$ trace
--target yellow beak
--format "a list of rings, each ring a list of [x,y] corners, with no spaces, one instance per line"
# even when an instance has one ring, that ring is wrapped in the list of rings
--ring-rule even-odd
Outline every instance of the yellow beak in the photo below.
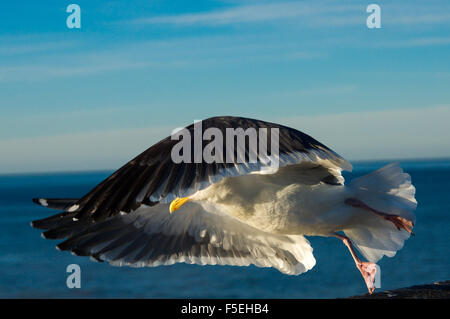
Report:
[[[188,201],[189,201],[189,197],[185,197],[181,198],[176,198],[172,201],[170,205],[169,210],[171,214],[177,210]]]

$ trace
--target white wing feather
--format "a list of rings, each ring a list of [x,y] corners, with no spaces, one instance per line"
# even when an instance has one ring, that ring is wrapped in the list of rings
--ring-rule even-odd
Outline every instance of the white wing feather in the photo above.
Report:
[[[167,204],[160,204],[153,207],[143,206],[131,214],[116,216],[123,225],[120,235],[112,237],[102,236],[102,228],[97,225],[91,235],[87,234],[75,245],[75,249],[99,259],[108,261],[113,265],[125,265],[138,267],[149,266],[167,265],[179,262],[192,263],[203,265],[233,265],[246,266],[251,264],[261,267],[274,267],[283,273],[297,275],[307,271],[315,265],[315,261],[310,244],[303,236],[282,235],[267,233],[247,225],[235,218],[221,213],[207,211],[199,203],[189,202],[171,215]]]

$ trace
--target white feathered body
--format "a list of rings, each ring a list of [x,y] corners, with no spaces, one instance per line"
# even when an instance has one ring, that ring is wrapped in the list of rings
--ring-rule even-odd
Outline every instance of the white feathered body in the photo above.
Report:
[[[397,230],[393,224],[366,210],[353,207],[344,202],[349,198],[359,198],[375,209],[404,217],[414,222],[413,210],[417,207],[414,195],[415,189],[410,180],[410,176],[402,171],[398,164],[391,164],[368,175],[356,179],[348,185],[331,185],[320,181],[311,167],[302,168],[294,167],[287,169],[280,169],[278,173],[270,175],[255,174],[243,177],[226,178],[195,194],[191,199],[203,205],[206,210],[218,210],[235,217],[245,223],[260,230],[271,233],[289,235],[332,236],[339,231],[343,231],[352,239],[359,250],[370,260],[378,260],[384,255],[393,256],[403,245],[404,240],[409,237],[409,233]]]
[[[300,182],[286,183],[286,178],[281,174],[276,176],[255,174],[250,177],[242,178],[238,177],[225,179],[194,195],[192,199],[206,206],[210,205],[245,222],[250,225],[261,230],[274,233],[294,235],[307,235],[328,236],[350,224],[353,216],[357,211],[344,204],[345,199],[349,197],[352,192],[348,187],[332,185],[321,183],[314,185],[306,185]]]

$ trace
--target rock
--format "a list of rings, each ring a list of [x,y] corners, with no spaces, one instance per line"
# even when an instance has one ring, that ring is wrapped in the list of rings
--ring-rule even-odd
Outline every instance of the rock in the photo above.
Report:
[[[365,295],[349,297],[349,299],[446,299],[450,298],[450,279],[449,281],[437,282],[431,284],[414,286],[406,288],[402,288],[394,290],[388,290],[375,293],[371,295],[367,293]]]

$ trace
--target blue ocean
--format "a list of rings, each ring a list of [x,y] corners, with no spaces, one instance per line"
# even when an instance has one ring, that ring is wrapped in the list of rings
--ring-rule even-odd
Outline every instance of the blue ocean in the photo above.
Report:
[[[202,266],[182,264],[152,268],[138,268],[114,267],[104,263],[96,263],[85,257],[74,256],[67,252],[60,252],[55,249],[56,241],[42,240],[39,230],[31,228],[30,221],[48,216],[55,212],[33,204],[31,197],[80,197],[112,172],[95,172],[7,175],[0,176],[0,298],[332,298],[353,296],[366,293],[366,287],[346,247],[338,239],[309,237],[317,263],[313,269],[299,276],[288,276],[270,268],[218,266]],[[415,237],[411,237],[394,258],[383,258],[378,264],[381,268],[381,290],[386,290],[450,279],[450,160],[431,160],[427,161],[400,161],[401,166],[410,174],[417,191],[416,196],[418,203]],[[81,289],[69,289],[66,285],[66,267],[70,264],[78,264],[81,268]],[[349,180],[382,166],[388,162],[354,162],[354,173],[344,175]]]

